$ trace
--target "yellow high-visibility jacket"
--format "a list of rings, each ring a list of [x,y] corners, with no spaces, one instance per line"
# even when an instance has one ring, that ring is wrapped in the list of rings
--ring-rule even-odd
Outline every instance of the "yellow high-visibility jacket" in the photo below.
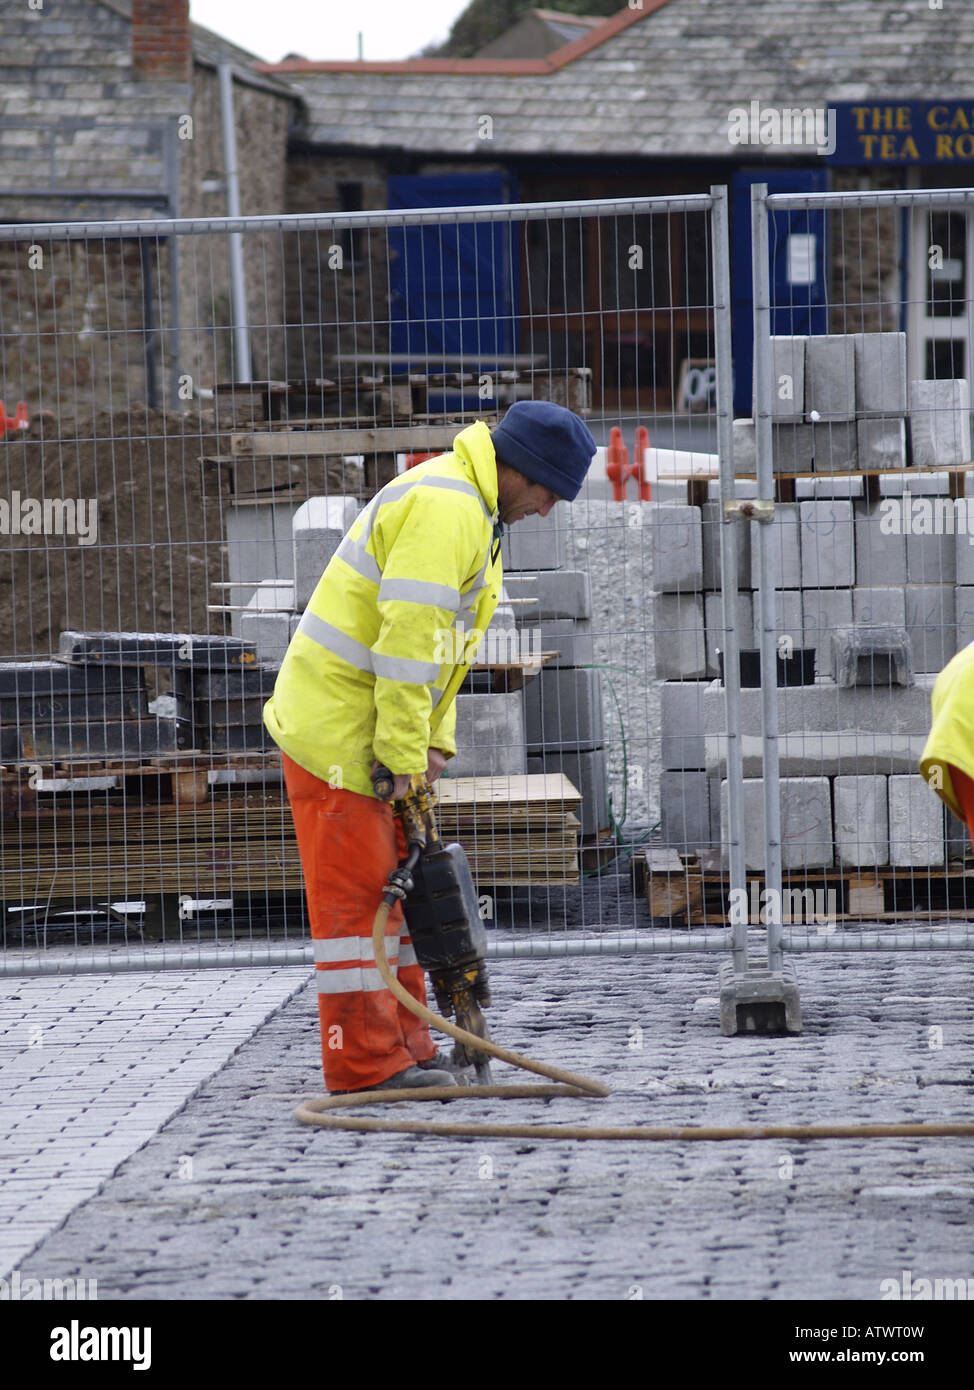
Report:
[[[974,642],[961,649],[940,672],[934,685],[931,699],[932,713],[932,726],[919,763],[920,774],[962,822],[965,818],[950,777],[950,765],[956,766],[969,777],[974,778]]]
[[[420,465],[385,485],[352,524],[320,580],[285,655],[271,699],[264,706],[264,724],[276,743],[300,766],[334,786],[373,796],[369,770],[376,759],[396,774],[424,773],[430,746],[455,755],[456,694],[500,597],[502,578],[499,537],[496,459],[488,427],[480,421],[458,433],[452,451]]]

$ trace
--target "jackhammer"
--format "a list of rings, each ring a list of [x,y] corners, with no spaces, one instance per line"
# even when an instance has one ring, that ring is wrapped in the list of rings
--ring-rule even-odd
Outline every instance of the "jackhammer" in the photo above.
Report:
[[[394,811],[403,828],[408,854],[390,874],[382,899],[391,907],[401,899],[408,930],[420,965],[429,975],[440,1014],[448,1018],[454,1016],[459,1027],[489,1042],[489,1035],[481,1007],[491,1003],[486,967],[487,938],[467,857],[459,843],[443,844],[434,815],[435,795],[423,774],[415,774],[404,797],[395,801]],[[462,1042],[455,1042],[452,1061],[460,1067],[474,1067],[479,1085],[491,1084],[491,1070],[487,1055]],[[393,774],[380,765],[372,775],[373,788],[380,800],[392,800],[394,788]]]

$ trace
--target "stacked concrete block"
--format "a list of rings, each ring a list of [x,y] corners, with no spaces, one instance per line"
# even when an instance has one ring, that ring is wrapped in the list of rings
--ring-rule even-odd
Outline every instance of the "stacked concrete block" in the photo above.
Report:
[[[703,586],[703,564],[701,510],[698,506],[659,504],[651,509],[650,536],[653,567],[653,585],[658,592],[699,592]]]
[[[834,845],[830,783],[827,777],[780,778],[781,847],[782,869],[789,870],[831,867],[834,861]],[[743,833],[746,869],[766,870],[764,822],[764,787],[762,779],[745,779],[743,786]],[[728,784],[721,782],[721,826],[722,844],[726,847],[730,840]]]
[[[243,640],[255,643],[258,661],[280,665],[296,626],[294,583],[283,583],[258,587],[248,602],[245,611],[239,615],[239,634]]]
[[[856,368],[857,437],[859,465],[863,470],[902,469],[906,464],[906,433],[905,418],[909,409],[907,375],[906,335],[901,332],[853,334]]]
[[[772,390],[771,413],[773,421],[801,422],[805,417],[805,405],[806,339],[802,336],[775,335],[770,338],[772,365]]]
[[[974,586],[962,586],[958,585],[955,589],[956,646],[958,651],[974,641]]]
[[[852,336],[841,334],[810,335],[806,340],[805,357],[805,417],[817,422],[837,422],[854,420],[856,415],[856,377],[855,346]]]
[[[292,520],[295,509],[292,503],[262,503],[253,505],[230,505],[224,511],[224,524],[227,549],[227,576],[232,586],[228,602],[236,607],[245,604],[253,589],[267,580],[294,581]],[[240,613],[230,612],[231,632],[240,635]]]
[[[721,504],[717,501],[709,501],[700,508],[702,547],[702,586],[705,592],[722,590],[721,547],[729,531],[733,529],[737,539],[736,571],[738,588],[745,589],[749,586],[750,564],[750,530],[736,522],[723,523],[721,516]]]
[[[904,418],[889,419],[883,418],[867,418],[856,421],[856,443],[859,467],[866,471],[875,471],[886,469],[897,471],[905,467],[907,462],[906,443],[906,422]]]
[[[528,746],[533,754],[544,750],[577,750],[601,748],[604,741],[601,689],[598,671],[560,668],[544,672],[542,678],[531,682],[525,688],[525,729]]]
[[[521,691],[503,693],[475,694],[461,693],[457,695],[456,757],[449,762],[450,776],[519,775],[527,772],[524,713]]]
[[[836,776],[833,784],[836,863],[841,866],[883,866],[889,862],[889,826],[887,777],[880,775]]]
[[[709,686],[704,682],[665,681],[661,686],[661,765],[664,770],[703,770],[706,766],[706,739],[704,725],[704,692]]]
[[[889,586],[902,587],[907,581],[906,534],[901,530],[898,504],[889,505],[892,499],[884,499],[878,502],[862,502],[856,505],[854,533],[856,585],[866,588]]]
[[[759,556],[760,538],[759,531],[762,527],[767,533],[772,555],[772,572],[775,588],[787,590],[799,590],[803,584],[801,566],[801,524],[800,503],[780,503],[775,506],[774,519],[769,523],[751,521],[750,526],[750,550],[751,564],[750,587],[756,589],[760,582]]]
[[[969,383],[966,379],[916,380],[910,383],[910,406],[912,458],[915,467],[944,467],[971,462],[971,400]]]
[[[831,641],[834,630],[838,627],[851,625],[854,621],[852,593],[846,589],[804,589],[801,596],[802,608],[802,647],[813,649],[815,654],[815,672],[820,675],[828,672],[831,667]]]
[[[735,475],[752,474],[756,472],[756,453],[755,424],[753,418],[738,418],[733,421],[732,434],[733,465]]]
[[[681,594],[661,593],[656,595],[653,605],[654,618],[656,678],[663,680],[696,680],[705,677],[707,664],[703,601],[701,594]]]
[[[908,584],[905,588],[905,625],[910,638],[915,672],[938,673],[957,651],[955,588],[948,584]]]
[[[932,867],[945,863],[945,832],[943,803],[931,791],[924,781],[916,775],[893,775],[888,778],[890,862],[894,867]]]
[[[540,650],[544,652],[558,652],[558,656],[546,664],[548,670],[562,667],[583,667],[595,665],[595,651],[591,620],[549,619],[541,622],[539,630]]]
[[[697,853],[711,848],[713,836],[710,800],[710,783],[706,771],[664,771],[660,777],[661,837],[663,844],[685,854]]]
[[[601,674],[594,668],[596,657],[592,619],[592,584],[589,569],[564,568],[568,550],[568,508],[555,508],[534,533],[520,534],[535,518],[528,518],[508,531],[504,591],[509,596],[522,638],[529,627],[535,627],[539,651],[561,653],[554,661],[545,664],[536,678],[528,682],[523,691],[525,768],[528,773],[563,773],[582,794],[580,816],[582,836],[594,836],[604,832],[610,823]],[[643,532],[634,527],[634,546]]]
[[[524,571],[555,570],[564,568],[567,563],[567,538],[564,509],[555,507],[544,517],[537,514],[504,529],[500,553],[505,573]]]
[[[706,683],[667,681],[661,686],[661,837],[664,844],[686,854],[698,853],[719,844],[720,830],[715,818],[719,813],[719,790],[712,795],[712,781],[706,770],[706,742],[703,732],[703,693]]]
[[[311,497],[294,512],[292,525],[293,569],[296,607],[302,610],[306,607],[328,563],[338,548],[345,533],[358,514],[360,508],[356,498],[342,496],[326,497]]]
[[[704,597],[704,606],[706,649],[706,676],[719,676],[720,668],[718,652],[723,652],[727,645],[724,621],[724,596],[722,592],[705,592]],[[744,645],[743,638],[753,630],[752,595],[748,592],[739,592],[736,597],[736,612],[733,618],[740,645]]]
[[[816,467],[815,458],[816,426],[811,424],[793,423],[774,423],[772,427],[772,459],[775,473],[812,473]]]
[[[591,582],[588,572],[581,570],[541,570],[531,573],[505,573],[504,582],[509,599],[518,600],[517,611],[518,622],[529,621],[533,623],[551,619],[590,619],[592,611]]]
[[[793,651],[804,646],[804,639],[802,619],[802,592],[794,590],[775,592],[775,633],[776,645],[783,637]],[[752,645],[755,650],[761,646],[761,617],[760,596],[756,591],[753,596],[753,631]]]
[[[801,570],[803,587],[819,589],[851,587],[855,580],[853,510],[852,501],[839,499],[805,501],[800,503],[801,535]]]
[[[879,625],[893,625],[901,628],[905,626],[906,618],[905,594],[903,588],[889,587],[861,587],[857,585],[852,592],[852,623],[868,627]]]
[[[849,473],[860,467],[857,424],[855,420],[832,420],[811,424],[811,447],[814,463],[814,471],[821,474],[840,473]]]
[[[815,651],[816,685],[778,688],[778,707],[782,784],[807,821],[810,807],[830,805],[837,861],[851,866],[883,865],[897,860],[900,826],[915,812],[922,849],[909,851],[929,866],[943,861],[943,824],[932,829],[941,807],[914,770],[929,724],[932,681],[959,646],[974,641],[974,508],[970,527],[946,497],[946,479],[905,473],[911,438],[915,465],[944,468],[971,460],[970,399],[966,381],[909,383],[904,333],[860,333],[772,339],[771,430],[775,472],[821,474],[812,484],[798,482],[799,503],[777,503],[772,524],[752,523],[738,556],[739,600],[735,617],[741,647],[761,644],[759,544],[763,535],[770,547],[776,594],[773,636]],[[684,544],[679,569],[672,554],[661,556],[656,586],[657,675],[663,678],[663,826],[668,842],[685,849],[714,836],[726,768],[707,753],[714,723],[722,727],[725,691],[700,679],[713,674],[723,620],[719,543],[726,532],[716,498],[701,509],[702,557],[700,585]],[[747,837],[762,836],[754,818],[761,763],[760,690],[743,689],[741,711],[749,803]],[[754,420],[737,420],[732,431],[736,473],[756,471]],[[885,472],[877,489],[854,474]],[[795,850],[793,864],[811,866],[806,850]],[[826,851],[813,850],[820,867],[832,862]],[[901,792],[893,780],[901,777],[913,790]]]
[[[910,530],[906,536],[907,582],[917,584],[954,584],[956,580],[956,563],[955,512],[953,499],[946,497],[916,499],[917,505],[905,496],[903,516]]]

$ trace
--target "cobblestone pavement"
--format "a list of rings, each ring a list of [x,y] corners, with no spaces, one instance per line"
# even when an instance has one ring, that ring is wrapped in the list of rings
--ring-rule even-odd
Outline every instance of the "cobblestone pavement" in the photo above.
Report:
[[[215,1073],[266,1017],[307,980],[307,969],[280,969],[248,972],[213,970],[123,975],[7,978],[0,985],[0,1278],[9,1272],[45,1234],[55,1228],[78,1203],[92,1195],[123,1161],[156,1133],[203,1081]]]
[[[311,983],[281,1007],[117,1172],[20,1263],[22,1276],[96,1279],[100,1299],[408,1299],[878,1299],[885,1278],[973,1278],[974,1140],[673,1143],[468,1140],[332,1133],[300,1126],[291,1118],[296,1099],[320,1091],[317,1013]],[[626,1124],[692,1124],[971,1120],[973,1029],[969,956],[806,957],[798,962],[806,1030],[800,1038],[721,1038],[718,1028],[716,960],[683,956],[495,962],[491,1032],[506,1045],[607,1080],[615,1089],[607,1101],[463,1102],[468,1117]],[[121,1062],[141,1039],[117,1041],[113,1055]],[[456,1108],[434,1107],[439,1118],[459,1118]]]

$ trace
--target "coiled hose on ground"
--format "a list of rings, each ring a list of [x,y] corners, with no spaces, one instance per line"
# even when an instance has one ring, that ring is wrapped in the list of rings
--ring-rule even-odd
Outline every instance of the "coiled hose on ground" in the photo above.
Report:
[[[383,900],[373,922],[373,942],[376,965],[387,987],[406,1008],[448,1036],[519,1068],[550,1078],[556,1085],[484,1085],[377,1090],[323,1096],[305,1100],[296,1108],[295,1117],[302,1123],[330,1129],[466,1137],[593,1140],[694,1141],[785,1139],[793,1140],[922,1137],[974,1137],[974,1123],[820,1125],[672,1126],[599,1127],[576,1125],[457,1123],[355,1116],[341,1112],[366,1105],[410,1101],[453,1101],[465,1099],[545,1099],[554,1097],[605,1098],[611,1090],[602,1083],[539,1062],[470,1034],[417,1002],[399,982],[389,966],[385,948],[385,928],[392,904]]]

